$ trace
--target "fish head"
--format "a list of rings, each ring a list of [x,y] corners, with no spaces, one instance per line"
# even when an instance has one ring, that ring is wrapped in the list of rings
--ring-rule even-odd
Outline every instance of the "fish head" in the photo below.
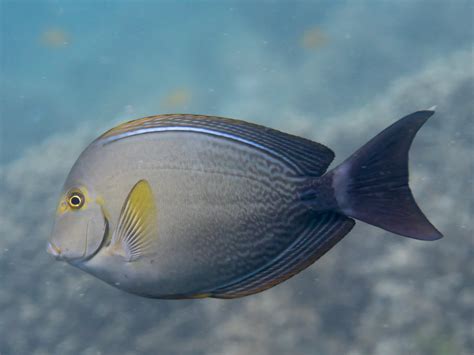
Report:
[[[106,238],[108,231],[108,220],[106,216],[104,204],[101,198],[99,198],[88,188],[82,184],[67,184],[61,196],[56,212],[55,220],[52,234],[49,240],[47,248],[47,252],[59,259],[74,264],[90,259],[99,250]]]

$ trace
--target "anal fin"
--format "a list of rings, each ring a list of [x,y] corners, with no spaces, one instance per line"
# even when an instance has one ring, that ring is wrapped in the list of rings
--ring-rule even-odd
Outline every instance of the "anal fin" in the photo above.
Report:
[[[308,267],[323,255],[345,236],[352,228],[355,223],[352,219],[334,212],[325,212],[312,218],[300,236],[281,254],[266,265],[255,272],[235,281],[211,291],[209,297],[220,298],[237,298],[260,292],[272,287],[286,280]]]

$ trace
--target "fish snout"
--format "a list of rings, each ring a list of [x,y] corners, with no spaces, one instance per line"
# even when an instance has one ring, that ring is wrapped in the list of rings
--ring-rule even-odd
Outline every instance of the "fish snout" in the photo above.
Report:
[[[55,245],[51,242],[48,242],[46,250],[50,255],[54,256],[57,260],[61,259],[61,249]]]

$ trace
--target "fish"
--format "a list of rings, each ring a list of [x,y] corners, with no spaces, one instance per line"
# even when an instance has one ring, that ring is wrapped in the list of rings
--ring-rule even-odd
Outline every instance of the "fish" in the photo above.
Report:
[[[300,40],[300,44],[302,48],[310,50],[318,49],[322,47],[327,44],[328,40],[327,36],[321,28],[317,27],[313,27],[305,31]]]
[[[41,33],[40,40],[41,44],[46,47],[53,48],[61,48],[65,47],[69,45],[71,41],[70,36],[67,32],[62,29],[58,28],[51,28]]]
[[[187,106],[190,102],[192,98],[192,93],[190,89],[184,88],[180,88],[174,90],[170,92],[160,101],[160,105],[161,105],[165,108],[172,108],[183,107]]]
[[[63,187],[55,215],[53,230],[46,250],[57,259],[71,264],[121,290],[144,297],[165,299],[236,298],[255,294],[281,283],[310,266],[346,236],[358,220],[405,237],[428,241],[440,239],[443,235],[434,227],[416,204],[408,183],[408,156],[410,147],[417,132],[434,113],[434,108],[411,113],[397,121],[369,141],[340,164],[328,170],[335,155],[331,149],[314,141],[248,122],[227,118],[188,114],[167,114],[147,117],[118,125],[95,139],[81,154],[71,169]]]

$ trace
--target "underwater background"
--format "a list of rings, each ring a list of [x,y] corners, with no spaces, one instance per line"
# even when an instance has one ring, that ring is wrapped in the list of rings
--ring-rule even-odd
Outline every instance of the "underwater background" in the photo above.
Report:
[[[0,354],[161,354],[240,354],[467,355],[474,353],[474,255],[473,228],[474,34],[472,1],[216,1],[0,1]],[[401,116],[437,105],[437,113],[417,135],[410,154],[411,186],[421,209],[446,237],[433,243],[403,238],[359,222],[353,231],[317,263],[283,284],[262,293],[238,300],[216,300],[166,301],[140,298],[120,291],[71,266],[54,261],[45,251],[62,182],[78,155],[93,138],[119,122],[150,115],[175,112],[217,115],[242,119],[313,139],[335,150],[337,164],[374,135]]]

